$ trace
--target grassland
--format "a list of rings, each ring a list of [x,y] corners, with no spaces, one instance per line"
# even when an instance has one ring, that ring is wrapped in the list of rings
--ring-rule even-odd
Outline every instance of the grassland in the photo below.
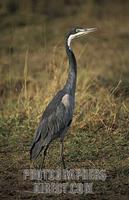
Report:
[[[83,4],[76,5],[73,10],[73,5],[69,8],[75,12],[70,13],[69,9],[63,9],[63,13],[60,17],[60,10],[49,17],[37,12],[35,14],[29,11],[12,13],[8,13],[4,6],[0,11],[1,20],[0,29],[0,119],[0,150],[1,164],[0,168],[1,174],[2,199],[55,199],[54,195],[36,195],[25,192],[29,190],[30,185],[21,181],[19,177],[22,170],[30,167],[29,154],[29,149],[34,133],[42,112],[57,90],[61,88],[64,83],[67,76],[68,65],[64,47],[64,34],[69,28],[77,25],[91,27],[97,27],[98,31],[88,37],[77,40],[73,42],[73,48],[77,59],[78,67],[78,79],[76,95],[76,107],[74,115],[74,119],[70,130],[65,139],[65,155],[68,168],[97,168],[107,170],[108,179],[103,183],[95,183],[95,194],[86,196],[80,195],[59,195],[58,199],[117,199],[124,200],[128,199],[129,193],[129,44],[129,6],[128,1],[116,1],[99,5],[84,1]],[[59,142],[57,141],[51,145],[46,162],[47,168],[57,168],[60,166],[59,157]],[[37,165],[41,162],[39,158]]]

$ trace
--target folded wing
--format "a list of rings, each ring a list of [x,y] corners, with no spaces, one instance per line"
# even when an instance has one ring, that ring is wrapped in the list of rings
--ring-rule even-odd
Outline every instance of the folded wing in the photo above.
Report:
[[[72,98],[71,96],[66,94],[61,91],[60,91],[50,103],[43,114],[41,120],[37,129],[35,135],[31,148],[30,153],[30,158],[33,159],[37,158],[41,151],[54,139],[60,136],[63,131],[70,123],[72,119],[73,109],[71,105],[72,105]],[[66,95],[67,95],[68,101],[67,105],[65,104],[63,100]]]

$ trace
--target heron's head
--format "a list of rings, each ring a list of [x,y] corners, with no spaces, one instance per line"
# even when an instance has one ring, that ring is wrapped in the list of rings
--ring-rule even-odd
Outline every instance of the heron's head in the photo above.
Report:
[[[77,28],[72,28],[67,35],[67,43],[70,48],[71,41],[75,38],[77,38],[85,35],[95,31],[98,29],[94,28],[85,28],[75,27]]]

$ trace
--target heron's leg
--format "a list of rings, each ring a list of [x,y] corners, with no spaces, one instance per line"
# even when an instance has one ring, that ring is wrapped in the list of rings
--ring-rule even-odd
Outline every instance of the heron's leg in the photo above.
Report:
[[[65,163],[64,154],[63,156],[64,146],[64,140],[61,140],[61,146],[59,147],[61,147],[60,151],[60,155],[63,166],[64,170],[66,168]]]
[[[43,153],[43,158],[41,166],[41,170],[44,166],[45,169],[45,159],[47,152],[48,146],[50,145],[47,145]]]

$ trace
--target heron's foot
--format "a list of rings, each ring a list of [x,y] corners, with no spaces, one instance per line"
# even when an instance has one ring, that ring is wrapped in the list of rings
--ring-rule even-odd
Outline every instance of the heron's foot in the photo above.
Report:
[[[39,165],[36,163],[38,162],[32,161],[30,163],[30,170],[32,168],[33,169],[37,169]]]
[[[61,156],[61,168],[66,169],[65,161],[64,156]]]
[[[44,169],[45,167],[45,163],[43,161],[40,165],[40,169]]]
[[[34,168],[34,163],[31,159],[30,161],[30,169],[33,168]]]

